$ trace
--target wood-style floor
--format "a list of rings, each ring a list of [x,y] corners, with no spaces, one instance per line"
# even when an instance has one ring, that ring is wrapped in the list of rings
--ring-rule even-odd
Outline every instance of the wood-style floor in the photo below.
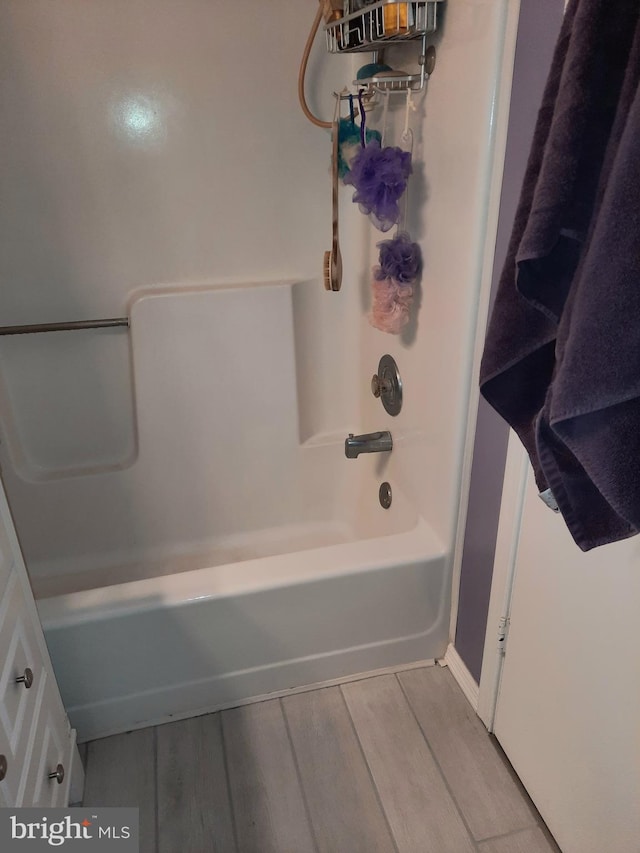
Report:
[[[558,850],[509,765],[468,704],[447,669],[435,666],[371,677],[91,742],[86,751],[85,806],[139,806],[141,829],[141,853],[472,853],[551,853]]]

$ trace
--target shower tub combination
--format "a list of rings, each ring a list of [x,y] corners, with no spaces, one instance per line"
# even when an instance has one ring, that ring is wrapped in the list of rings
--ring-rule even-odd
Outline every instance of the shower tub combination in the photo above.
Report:
[[[313,433],[307,411],[312,407],[313,376],[301,374],[299,351],[310,343],[301,339],[308,293],[318,282],[165,290],[139,293],[130,304],[131,332],[100,331],[112,345],[129,347],[135,424],[132,452],[120,462],[82,468],[46,470],[30,463],[25,448],[9,447],[21,462],[20,476],[9,477],[14,509],[27,535],[30,575],[65,705],[81,740],[235,704],[256,696],[443,654],[446,642],[448,617],[444,547],[403,491],[394,456],[402,446],[402,416],[392,419],[380,406],[375,425],[395,429],[395,451],[345,459],[346,428],[338,433]],[[43,358],[51,359],[70,332],[42,337]],[[388,510],[379,505],[378,492],[382,480],[391,482],[394,500]],[[13,340],[2,343],[5,359],[18,352],[27,343]],[[9,436],[21,433],[17,422]]]
[[[303,44],[282,31],[306,34],[314,4],[280,0],[265,15],[263,2],[246,0],[242,47],[250,61],[239,61],[239,44],[200,0],[140,0],[132,4],[5,0],[0,11],[5,49],[0,55],[8,84],[0,92],[0,115],[12,116],[5,128],[0,176],[4,197],[2,323],[39,323],[128,314],[131,327],[0,337],[0,466],[65,705],[81,741],[245,701],[258,696],[444,655],[449,636],[452,565],[480,284],[494,241],[488,211],[498,201],[495,135],[504,124],[515,35],[518,5],[502,0],[459,0],[448,4],[435,40],[437,67],[413,121],[415,160],[409,200],[410,229],[423,248],[424,272],[412,322],[400,336],[386,335],[368,326],[369,276],[380,238],[343,191],[340,222],[345,280],[341,292],[325,293],[317,276],[329,223],[328,137],[297,113],[293,77]],[[370,393],[369,380],[385,352],[395,357],[405,385],[403,410],[393,418]],[[330,115],[333,96],[358,70],[347,55],[320,61],[307,82]],[[345,459],[346,435],[389,430],[394,450]],[[260,95],[251,111],[236,93],[256,91],[256,68],[261,68]],[[212,55],[220,67],[234,67],[234,88],[212,71]],[[390,482],[394,501],[386,510],[377,497],[382,482]],[[409,47],[397,60],[399,68],[412,66]],[[397,134],[403,118],[390,112]]]

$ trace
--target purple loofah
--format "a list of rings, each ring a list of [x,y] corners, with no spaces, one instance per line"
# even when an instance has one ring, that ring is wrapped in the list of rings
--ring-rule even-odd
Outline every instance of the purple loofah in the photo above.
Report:
[[[378,244],[380,250],[379,261],[380,265],[374,269],[374,275],[377,280],[381,281],[388,278],[393,279],[402,285],[412,284],[419,276],[422,263],[420,246],[416,243],[412,242],[410,236],[405,232],[401,232],[395,238],[383,241]]]
[[[362,212],[370,215],[375,226],[383,231],[388,231],[400,218],[398,202],[406,188],[408,178],[411,173],[411,154],[397,147],[381,147],[379,140],[371,140],[350,163],[350,172],[344,177],[344,183],[353,185],[356,191],[352,200],[358,203]]]

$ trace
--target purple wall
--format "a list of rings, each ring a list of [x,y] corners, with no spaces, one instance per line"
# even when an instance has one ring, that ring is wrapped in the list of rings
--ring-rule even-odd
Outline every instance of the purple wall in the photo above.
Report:
[[[473,676],[479,681],[486,627],[508,435],[508,426],[481,397],[475,439],[468,512],[464,541],[455,647]],[[492,286],[492,297],[495,292],[504,261],[542,93],[563,14],[564,0],[521,0],[503,184],[501,197]]]

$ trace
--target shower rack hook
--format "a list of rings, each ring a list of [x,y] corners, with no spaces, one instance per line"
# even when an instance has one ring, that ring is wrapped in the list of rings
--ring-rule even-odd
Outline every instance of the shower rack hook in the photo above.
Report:
[[[410,90],[413,94],[423,90],[435,67],[436,61],[436,51],[434,45],[426,46],[426,34],[422,38],[421,51],[418,60],[420,71],[416,74],[407,74],[395,72],[380,72],[367,78],[358,79],[353,81],[353,85],[364,89],[370,95],[377,93],[384,94],[405,93]],[[373,51],[373,63],[379,63],[381,51]]]

